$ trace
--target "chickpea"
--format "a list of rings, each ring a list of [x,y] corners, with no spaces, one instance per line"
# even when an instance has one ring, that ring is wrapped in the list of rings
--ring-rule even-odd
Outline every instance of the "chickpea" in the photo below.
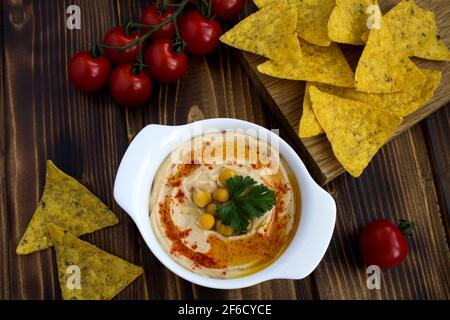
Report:
[[[211,203],[206,206],[206,212],[209,214],[214,215],[212,216],[216,215],[216,210],[217,206],[216,203]]]
[[[227,236],[231,236],[232,235],[234,231],[232,227],[222,224],[219,220],[216,223],[216,228],[215,226],[216,231],[222,234],[223,235]]]
[[[200,225],[203,229],[208,230],[212,229],[215,223],[215,218],[210,214],[203,214],[199,217],[198,221]]]
[[[218,187],[213,193],[213,199],[219,202],[225,202],[229,200],[230,196],[228,189],[224,187]]]
[[[202,189],[195,189],[193,193],[193,200],[196,205],[201,208],[203,208],[209,204],[212,200],[211,198],[211,194],[207,191]]]
[[[220,173],[218,179],[221,184],[225,186],[226,185],[226,181],[230,178],[234,176],[235,176],[235,172],[232,170],[227,168],[223,168]]]

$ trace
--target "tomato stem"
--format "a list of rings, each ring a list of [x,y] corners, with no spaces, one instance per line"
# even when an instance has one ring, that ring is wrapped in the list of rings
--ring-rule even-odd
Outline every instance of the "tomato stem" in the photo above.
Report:
[[[147,32],[138,38],[134,40],[123,46],[112,46],[103,44],[99,45],[103,48],[115,49],[120,51],[124,51],[137,45],[141,43],[152,35],[157,31],[163,27],[171,22],[176,21],[177,17],[181,14],[186,6],[191,0],[185,0],[178,5],[177,5],[175,10],[172,15],[167,18],[159,24],[153,26],[149,26],[144,24],[133,22],[129,22],[135,27],[151,27],[151,29]],[[176,25],[176,23],[173,24]]]
[[[128,23],[127,23],[124,31],[126,35],[129,35],[137,31],[139,31],[140,27],[140,25],[131,21]]]
[[[143,63],[143,58],[141,53],[140,53],[137,59],[137,61],[131,68],[132,73],[136,73],[135,74],[143,72],[144,70],[144,69],[148,66]]]
[[[101,53],[101,48],[99,44],[97,43],[95,43],[92,47],[90,53],[91,51],[91,54],[93,58],[97,58],[100,57]]]
[[[404,220],[400,219],[399,222],[398,226],[400,230],[404,235],[408,236],[412,236],[413,234],[414,223],[412,221]]]
[[[177,23],[175,23],[174,26],[176,34],[176,38],[172,47],[175,53],[179,54],[183,52],[185,48],[185,43],[181,37]]]

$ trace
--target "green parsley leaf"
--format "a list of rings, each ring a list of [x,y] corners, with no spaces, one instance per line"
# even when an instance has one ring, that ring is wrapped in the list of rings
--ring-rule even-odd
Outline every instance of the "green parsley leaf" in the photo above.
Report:
[[[230,194],[230,200],[227,202],[218,206],[216,210],[219,218],[224,225],[230,226],[236,231],[244,234],[247,230],[251,220],[261,216],[266,212],[273,208],[276,203],[276,197],[275,192],[267,188],[265,185],[261,184],[257,185],[257,182],[248,176],[244,177],[238,175],[227,179],[226,184]]]

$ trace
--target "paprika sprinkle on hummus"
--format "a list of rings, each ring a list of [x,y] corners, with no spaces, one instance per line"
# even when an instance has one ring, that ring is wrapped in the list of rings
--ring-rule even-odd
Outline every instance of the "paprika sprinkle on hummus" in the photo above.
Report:
[[[300,212],[300,192],[294,178],[282,159],[274,159],[275,152],[269,143],[243,133],[233,133],[230,137],[228,132],[201,135],[201,143],[186,143],[174,150],[173,154],[185,154],[190,160],[186,163],[179,163],[180,157],[169,156],[158,169],[151,192],[150,211],[152,228],[163,249],[178,263],[193,272],[215,278],[233,278],[254,273],[267,266],[279,257],[290,243],[298,223]],[[223,150],[234,151],[231,159]],[[242,149],[238,144],[239,140],[246,143]]]

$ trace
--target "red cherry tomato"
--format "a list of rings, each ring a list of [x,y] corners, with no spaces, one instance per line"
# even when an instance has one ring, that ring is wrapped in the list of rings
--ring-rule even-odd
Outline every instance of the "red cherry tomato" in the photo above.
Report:
[[[181,36],[186,45],[186,51],[194,55],[205,55],[211,52],[219,46],[219,39],[222,33],[222,28],[217,20],[207,18],[201,15],[201,13],[197,11],[192,11],[187,13],[181,18],[180,25],[180,30]]]
[[[121,26],[117,26],[110,30],[106,35],[103,41],[103,44],[111,46],[122,46],[126,45],[135,40],[140,36],[139,32],[134,32],[130,34],[126,34],[124,28]],[[116,49],[111,49],[106,48],[104,51],[106,56],[112,63],[117,65],[125,63],[134,63],[137,59],[139,52],[139,47],[140,46],[136,45],[132,47],[123,51]]]
[[[242,10],[245,4],[246,0],[211,0],[211,10],[214,15],[219,19],[225,21],[235,19],[239,14]]]
[[[126,106],[134,106],[142,103],[151,96],[152,85],[151,80],[145,71],[134,73],[132,69],[134,65],[130,64],[121,64],[112,73],[110,84],[110,89],[113,96],[116,101]]]
[[[152,78],[163,83],[168,83],[177,81],[184,75],[187,69],[187,57],[184,52],[176,53],[173,48],[173,41],[170,39],[159,39],[152,43],[148,48],[144,58],[144,62],[148,67],[147,71]]]
[[[158,25],[168,18],[173,14],[174,10],[172,7],[157,7],[154,3],[143,10],[140,21],[140,23],[152,26]],[[173,38],[175,35],[175,28],[173,22],[170,22],[163,27],[158,30],[150,36],[150,40],[154,40],[162,38]],[[146,27],[143,31],[144,33],[150,30]]]
[[[74,55],[69,62],[68,71],[69,78],[73,85],[79,89],[86,92],[91,92],[98,91],[108,83],[112,68],[111,64],[105,56],[93,57],[91,53],[87,51],[83,51]]]
[[[388,220],[377,220],[370,223],[363,229],[360,239],[360,252],[363,259],[368,265],[376,265],[382,268],[391,268],[401,263],[407,256],[409,249],[407,241],[403,233],[395,224]]]

